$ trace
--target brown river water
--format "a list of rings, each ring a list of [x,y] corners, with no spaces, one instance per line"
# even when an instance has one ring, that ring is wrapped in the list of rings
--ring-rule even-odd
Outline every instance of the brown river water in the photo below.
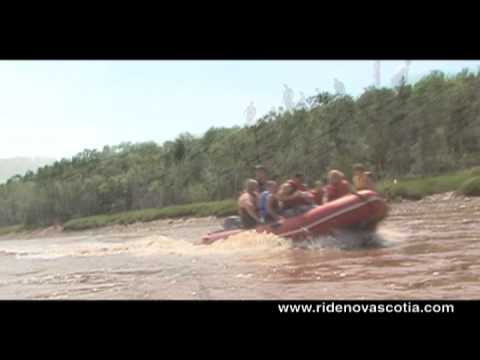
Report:
[[[415,202],[392,203],[388,218],[380,225],[376,233],[341,232],[312,240],[296,243],[270,235],[248,233],[209,245],[195,244],[206,232],[218,229],[221,221],[213,218],[166,221],[110,227],[91,231],[67,233],[50,229],[42,231],[0,237],[0,299],[359,299],[480,299],[480,198],[456,198],[446,193]]]

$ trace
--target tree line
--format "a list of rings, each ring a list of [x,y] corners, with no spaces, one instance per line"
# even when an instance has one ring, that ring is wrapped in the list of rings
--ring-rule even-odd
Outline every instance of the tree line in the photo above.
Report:
[[[253,166],[260,163],[269,169],[273,178],[283,180],[295,173],[302,172],[310,182],[324,178],[327,171],[332,168],[340,169],[349,176],[352,163],[362,162],[380,179],[414,176],[434,175],[478,165],[480,153],[480,71],[475,73],[465,70],[450,77],[436,70],[412,85],[403,84],[396,88],[367,88],[357,99],[347,95],[338,96],[325,92],[308,97],[307,105],[290,111],[272,111],[250,126],[223,128],[212,127],[202,136],[196,137],[184,132],[174,140],[159,144],[153,142],[107,146],[101,150],[85,150],[72,158],[62,160],[21,176],[16,175],[0,186],[0,225],[24,224],[33,226],[59,223],[77,217],[230,198],[239,194],[245,178],[253,176]]]

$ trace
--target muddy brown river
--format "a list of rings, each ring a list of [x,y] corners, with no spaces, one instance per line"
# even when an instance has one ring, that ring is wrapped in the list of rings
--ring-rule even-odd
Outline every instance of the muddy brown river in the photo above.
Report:
[[[220,219],[195,219],[120,226],[75,233],[65,233],[51,229],[32,233],[0,237],[0,299],[480,299],[480,198],[456,198],[447,193],[430,197],[419,202],[404,202],[392,204],[389,216],[380,226],[376,233],[356,233],[341,231],[334,235],[296,243],[270,235],[248,233],[209,245],[196,245],[202,235],[209,231],[219,229]]]

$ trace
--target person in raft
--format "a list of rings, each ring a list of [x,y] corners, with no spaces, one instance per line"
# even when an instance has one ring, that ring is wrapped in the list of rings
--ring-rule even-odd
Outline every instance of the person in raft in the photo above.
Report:
[[[299,173],[295,175],[293,179],[297,184],[298,188],[298,190],[303,192],[306,191],[307,191],[307,187],[305,184],[305,178],[303,174],[299,174]]]
[[[309,192],[312,194],[314,202],[317,205],[321,205],[323,204],[324,190],[324,185],[323,181],[319,180],[315,182],[315,186],[314,189]]]
[[[370,190],[375,191],[375,186],[372,173],[367,171],[365,167],[361,164],[355,164],[353,167],[353,176],[352,180],[356,191],[365,190]]]
[[[257,183],[258,181],[259,192],[261,193],[267,190],[266,185],[268,181],[268,175],[266,170],[264,166],[258,164],[255,168],[255,176]]]
[[[314,207],[314,203],[313,196],[307,191],[301,191],[302,185],[299,186],[299,184],[295,179],[290,179],[279,188],[277,195],[277,197],[281,204],[281,214],[286,217],[290,217],[298,215],[307,211]]]
[[[351,185],[345,178],[344,174],[337,170],[331,170],[328,174],[328,184],[325,188],[324,199],[324,203],[332,201],[354,192]]]
[[[256,227],[256,225],[260,224],[261,220],[258,214],[257,206],[258,200],[258,184],[256,180],[252,179],[247,179],[245,183],[245,190],[241,195],[238,200],[239,213],[242,226],[245,229],[251,229]]]
[[[277,221],[283,218],[279,215],[280,205],[276,195],[278,190],[278,184],[274,181],[271,180],[266,182],[266,190],[260,194],[259,202],[259,206],[258,206],[262,223],[269,223]]]
[[[367,177],[367,189],[377,192],[373,173],[368,171],[365,173]]]

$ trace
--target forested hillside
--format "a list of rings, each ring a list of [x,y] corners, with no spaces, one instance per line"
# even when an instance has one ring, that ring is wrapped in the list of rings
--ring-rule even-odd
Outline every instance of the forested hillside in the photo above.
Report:
[[[271,113],[261,119],[253,126],[229,128],[211,128],[201,137],[193,137],[186,132],[173,141],[162,144],[148,143],[107,146],[102,151],[86,150],[71,159],[66,159],[19,177],[11,178],[8,183],[0,186],[0,225],[18,224],[45,225],[75,217],[195,202],[225,199],[237,195],[245,178],[253,176],[253,166],[260,163],[270,169],[273,177],[282,180],[296,172],[304,172],[310,182],[324,177],[329,168],[339,168],[349,175],[352,163],[363,162],[380,178],[387,178],[438,174],[477,165],[480,161],[480,72],[475,74],[465,71],[449,78],[440,72],[434,72],[414,84],[396,88],[368,89],[358,98],[321,93],[309,98],[307,108],[299,108],[289,112]]]

